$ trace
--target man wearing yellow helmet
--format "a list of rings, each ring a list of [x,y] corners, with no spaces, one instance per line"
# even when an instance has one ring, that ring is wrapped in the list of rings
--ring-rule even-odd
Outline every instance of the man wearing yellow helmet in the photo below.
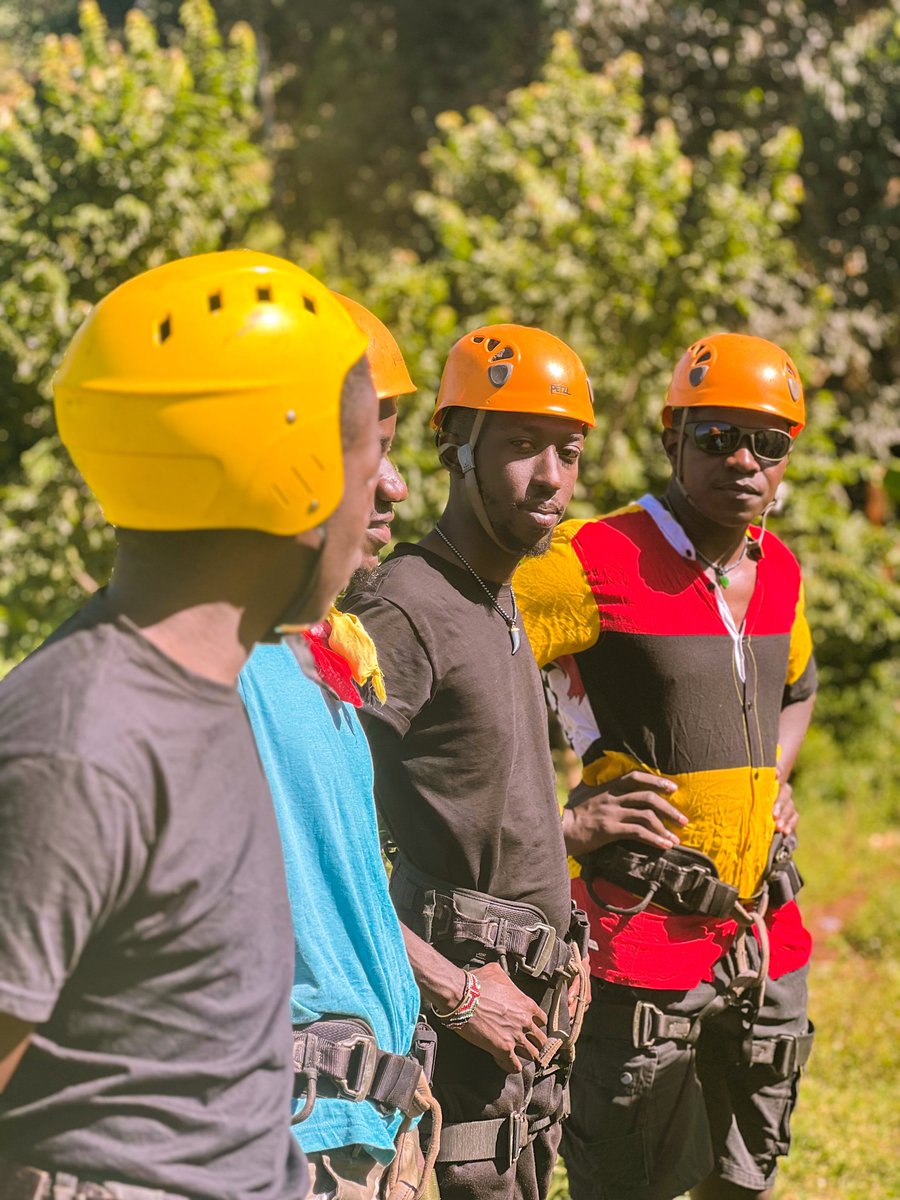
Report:
[[[372,747],[377,801],[399,851],[392,871],[391,894],[405,929],[407,949],[439,1042],[433,1087],[445,1113],[436,1174],[443,1200],[477,1196],[535,1200],[549,1188],[566,1102],[566,1075],[574,1032],[569,1022],[568,992],[577,999],[583,925],[573,924],[540,677],[518,619],[510,578],[519,559],[543,546],[573,493],[585,432],[593,423],[590,387],[583,365],[571,349],[548,333],[513,324],[477,328],[454,345],[443,373],[434,419],[441,461],[450,474],[450,497],[438,526],[417,545],[405,544],[350,593],[345,604],[363,619],[378,648],[388,694],[384,704],[367,704],[363,719]]]
[[[413,1051],[419,997],[387,888],[374,805],[371,755],[356,712],[364,696],[384,695],[373,646],[356,619],[332,609],[326,620],[303,633],[308,669],[303,671],[287,644],[257,646],[238,681],[273,797],[281,835],[294,928],[294,981],[291,999],[296,1069],[294,1132],[310,1163],[313,1196],[328,1196],[339,1186],[347,1196],[372,1197],[393,1156],[401,1123],[422,1112],[421,1066]],[[374,501],[365,535],[363,568],[373,568],[390,527],[394,504],[406,498],[406,487],[390,458],[399,397],[415,391],[396,342],[385,325],[359,303],[338,297],[368,339],[367,358],[379,403],[381,455]],[[405,1172],[408,1155],[399,1155]]]
[[[556,663],[549,676],[562,718],[584,763],[584,780],[563,817],[574,865],[573,895],[591,916],[593,1000],[572,1081],[572,1116],[562,1140],[573,1200],[667,1200],[692,1187],[698,1200],[768,1200],[780,1156],[786,1153],[798,1077],[813,1040],[806,1013],[806,975],[811,943],[793,898],[801,882],[790,857],[795,816],[787,780],[811,718],[816,682],[799,566],[787,547],[763,528],[806,412],[797,368],[781,348],[757,337],[716,333],[692,345],[675,369],[665,408],[663,442],[673,473],[663,497],[647,496],[610,516],[560,525],[546,558],[525,564],[514,579],[538,663]]]
[[[28,1197],[189,1197],[193,1200],[302,1200],[308,1184],[303,1158],[286,1125],[291,1093],[290,914],[271,800],[234,683],[253,645],[277,625],[318,620],[357,564],[377,467],[376,401],[363,356],[366,340],[333,295],[309,275],[281,259],[239,251],[184,259],[133,278],[99,303],[67,350],[53,385],[60,436],[119,534],[113,581],[6,680],[0,690],[0,1149],[0,1194]]]

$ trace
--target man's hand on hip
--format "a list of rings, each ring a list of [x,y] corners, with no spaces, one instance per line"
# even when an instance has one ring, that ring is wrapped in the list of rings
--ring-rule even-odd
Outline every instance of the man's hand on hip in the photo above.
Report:
[[[679,827],[687,825],[687,819],[666,797],[677,791],[677,785],[664,777],[637,770],[593,787],[581,783],[571,794],[569,804],[563,813],[563,830],[568,853],[574,857],[583,856],[613,841],[627,839],[641,841],[665,850],[678,845],[680,838],[666,828],[665,820]]]

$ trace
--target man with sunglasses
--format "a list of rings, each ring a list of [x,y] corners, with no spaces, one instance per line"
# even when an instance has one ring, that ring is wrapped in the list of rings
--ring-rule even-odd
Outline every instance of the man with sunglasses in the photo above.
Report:
[[[572,1080],[572,1115],[562,1140],[573,1200],[669,1200],[690,1188],[696,1200],[771,1197],[778,1156],[786,1154],[798,1076],[812,1042],[805,1007],[810,941],[793,898],[801,883],[791,860],[796,815],[787,781],[812,715],[816,679],[798,564],[788,549],[763,527],[806,413],[797,369],[783,350],[761,338],[717,333],[692,345],[676,367],[663,413],[663,442],[673,474],[662,498],[649,496],[605,518],[561,524],[546,557],[525,562],[514,578],[519,604],[538,663],[552,664],[547,677],[585,771],[563,817],[567,848],[577,861],[572,895],[591,917],[593,995]]]

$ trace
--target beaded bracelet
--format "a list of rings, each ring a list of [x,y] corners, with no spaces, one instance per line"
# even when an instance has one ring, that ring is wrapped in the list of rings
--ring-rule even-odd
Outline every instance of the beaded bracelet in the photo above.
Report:
[[[478,1006],[480,995],[480,984],[475,974],[465,970],[465,984],[462,997],[456,1007],[446,1013],[441,1013],[432,1007],[433,1014],[448,1028],[457,1029],[465,1025],[473,1016]]]

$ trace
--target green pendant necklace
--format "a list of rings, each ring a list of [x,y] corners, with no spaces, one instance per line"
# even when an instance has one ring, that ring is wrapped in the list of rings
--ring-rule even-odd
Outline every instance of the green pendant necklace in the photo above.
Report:
[[[745,538],[741,553],[735,561],[727,566],[722,565],[707,558],[695,547],[696,555],[706,566],[714,571],[717,583],[724,589],[731,583],[727,576],[742,563],[748,551],[749,545],[749,540]]]

